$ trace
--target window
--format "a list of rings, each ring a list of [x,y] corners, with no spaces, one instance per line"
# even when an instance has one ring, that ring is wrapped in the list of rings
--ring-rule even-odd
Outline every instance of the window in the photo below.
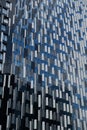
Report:
[[[87,48],[85,48],[85,53],[87,56]]]
[[[6,7],[10,8],[10,2],[7,1],[6,3]]]
[[[3,44],[2,49],[2,50],[6,51],[6,45]]]
[[[82,27],[82,19],[79,19],[79,26]]]
[[[0,52],[0,60],[2,60],[2,54]]]
[[[80,51],[80,44],[77,44],[78,51]]]
[[[7,35],[3,35],[3,40],[6,41],[7,41]]]
[[[82,8],[80,6],[79,9],[80,14],[82,14]]]
[[[85,80],[84,85],[85,83],[85,88],[87,88],[87,80]]]
[[[64,82],[67,78],[67,73],[65,71],[63,74],[63,80]]]
[[[87,72],[87,64],[85,64],[85,69]]]
[[[8,14],[8,10],[4,8],[3,7],[2,13],[6,14],[7,15]]]
[[[6,31],[6,26],[5,25],[1,25],[1,30]]]
[[[1,5],[0,7],[0,14],[1,12]]]
[[[72,35],[70,31],[68,34],[68,39],[71,40],[72,40]]]
[[[3,77],[1,73],[0,75],[0,83],[4,82],[3,81]]]
[[[2,95],[2,87],[0,85],[0,95]],[[1,106],[0,105],[0,107],[1,107]]]
[[[73,94],[75,95],[77,92],[77,86],[73,86]]]
[[[2,69],[2,64],[0,62],[0,72]]]
[[[9,22],[9,20],[5,15],[4,18],[3,22],[6,24],[10,23]]]

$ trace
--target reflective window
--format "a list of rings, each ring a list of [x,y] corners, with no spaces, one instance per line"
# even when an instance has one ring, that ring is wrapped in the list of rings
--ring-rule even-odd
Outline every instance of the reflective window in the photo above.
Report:
[[[4,23],[7,24],[9,23],[9,19],[6,17],[4,17]]]
[[[6,14],[7,15],[8,14],[8,10],[4,8],[3,7],[2,13]]]
[[[0,60],[2,60],[2,54],[0,52]]]
[[[6,31],[6,26],[5,25],[1,25],[1,30]]]
[[[0,72],[2,69],[2,64],[0,62]]]
[[[6,5],[6,7],[10,8],[10,4],[7,0]]]

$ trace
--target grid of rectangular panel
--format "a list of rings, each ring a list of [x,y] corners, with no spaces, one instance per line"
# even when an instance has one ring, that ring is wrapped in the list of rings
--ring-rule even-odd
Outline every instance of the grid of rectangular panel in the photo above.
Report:
[[[1,130],[5,130],[3,129],[10,130],[51,130],[56,129],[54,130],[68,129],[72,129],[72,106],[70,105],[71,99],[70,92],[67,90],[63,92],[62,92],[54,87],[53,89],[48,87],[49,86],[43,87],[38,87],[37,92],[35,92],[35,86],[33,89],[29,81],[27,84],[23,85],[20,86],[21,80],[17,79],[14,75],[7,75],[3,74],[5,75],[0,75],[0,79],[2,79],[0,82],[2,85],[4,89],[3,91],[2,89],[2,95],[0,92],[0,98],[3,98],[0,108],[1,108],[0,114],[3,119],[0,118],[0,123]],[[63,97],[60,96],[63,95]],[[1,124],[3,124],[5,125],[1,125]],[[69,101],[68,99],[69,97]]]
[[[7,103],[5,116],[7,117],[6,122],[7,120],[6,129],[9,130],[54,130],[74,130],[72,129],[79,130],[86,130],[87,126],[87,65],[87,39],[86,35],[87,31],[87,4],[86,0],[53,0],[16,0],[15,13],[13,17],[14,31],[12,35],[12,54],[11,75],[6,76],[5,74],[3,77],[3,88],[7,85],[8,93],[8,99],[6,98]],[[0,95],[5,96],[4,93]]]
[[[10,2],[8,1],[0,1],[0,72],[2,72],[3,74],[4,69],[3,71],[5,60],[5,58],[7,47],[8,38],[10,31],[9,32],[10,27],[9,29],[10,23],[9,13],[10,7]]]
[[[21,0],[16,3],[15,16],[14,16],[17,21],[18,22],[13,35],[13,52],[12,73],[14,74],[24,82],[30,82],[32,89],[34,88],[36,94],[39,87],[43,88],[47,86],[52,89],[55,87],[59,92],[59,96],[62,100],[64,96],[69,103],[63,101],[64,109],[65,111],[69,111],[69,107],[73,107],[72,115],[73,125],[74,129],[82,129],[82,128],[86,129],[87,123],[87,117],[86,113],[87,109],[87,98],[86,94],[87,80],[86,75],[87,77],[87,42],[86,38],[87,28],[87,15],[86,17],[87,9],[87,4],[86,0],[82,1],[82,0],[77,1],[69,0],[42,0],[44,1],[36,0],[29,0],[23,1]],[[67,123],[66,118],[67,114],[64,114],[61,118],[66,122],[64,126],[62,119],[60,120],[62,129],[67,128]],[[46,112],[47,116],[53,119],[52,115],[52,111],[47,110]],[[71,92],[70,93],[70,99],[68,94],[62,94],[67,91]],[[60,107],[62,103],[58,103]],[[48,97],[46,101],[48,104]],[[46,121],[42,124],[44,125]],[[52,129],[51,127],[48,129]]]
[[[5,82],[7,85],[7,82],[4,77],[4,73],[6,72],[10,72],[9,69],[10,71],[9,61],[10,59],[8,58],[12,56],[9,55],[9,51],[10,51],[12,50],[8,49],[8,44],[12,43],[11,40],[9,41],[10,38],[11,39],[11,14],[9,13],[12,13],[12,3],[11,5],[10,0],[0,0],[0,130],[5,130],[6,127],[5,123],[6,125],[6,117],[7,119],[6,112],[6,106],[8,98],[8,89],[7,87],[9,86],[5,86]],[[9,56],[9,57],[7,56],[8,54]],[[6,64],[7,61],[7,66]],[[3,80],[4,78],[4,82]],[[10,62],[11,64],[11,61]]]

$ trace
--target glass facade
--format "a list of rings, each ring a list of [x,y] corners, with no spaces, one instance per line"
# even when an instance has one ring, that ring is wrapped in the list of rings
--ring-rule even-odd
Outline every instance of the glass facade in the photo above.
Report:
[[[11,16],[12,12],[12,7],[11,9],[12,3],[9,1],[11,0],[0,0],[0,130],[6,130],[6,125],[7,119],[6,112],[7,108],[7,104],[9,92],[8,86],[6,86],[8,81],[8,77],[6,82],[6,79],[5,81],[7,75],[7,78],[10,73],[11,59],[11,55],[9,55],[9,53],[10,51],[12,55],[11,47],[12,45],[11,46],[12,42],[11,33],[11,28],[10,28],[12,24]],[[9,64],[9,60],[10,60],[10,66]],[[10,49],[9,46],[9,44],[10,45]]]
[[[11,70],[9,75],[3,75],[3,86],[7,86],[7,90],[9,95],[7,100],[7,104],[6,123],[7,121],[6,129],[9,130],[83,130],[87,130],[87,39],[86,35],[87,31],[87,4],[86,0],[40,0],[16,0],[15,8],[15,12],[13,16],[13,25],[14,27],[12,31],[12,51],[11,58],[12,56]],[[5,26],[2,26],[2,29],[5,30]],[[6,39],[5,35],[4,37],[5,41]]]

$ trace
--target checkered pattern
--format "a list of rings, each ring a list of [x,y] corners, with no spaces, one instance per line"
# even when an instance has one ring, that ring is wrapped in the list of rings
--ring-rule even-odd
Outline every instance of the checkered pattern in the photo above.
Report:
[[[13,16],[14,31],[12,34],[12,58],[11,71],[10,75],[4,76],[2,83],[4,89],[6,85],[9,93],[5,99],[7,103],[6,108],[6,129],[9,130],[74,130],[87,130],[87,69],[87,40],[86,36],[87,30],[87,4],[86,0],[53,0],[17,0],[15,7],[15,13]],[[5,93],[3,93],[2,96],[5,96]]]

